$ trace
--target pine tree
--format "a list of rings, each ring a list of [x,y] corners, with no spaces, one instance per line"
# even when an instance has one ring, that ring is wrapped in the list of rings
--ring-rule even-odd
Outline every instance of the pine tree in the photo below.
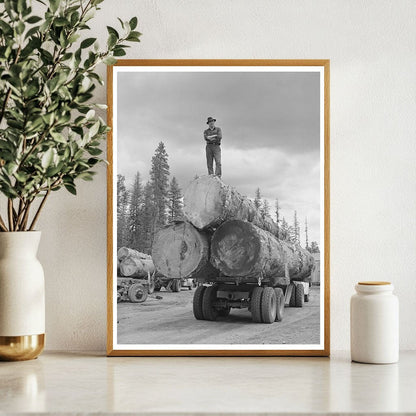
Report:
[[[285,217],[283,217],[281,221],[280,232],[280,238],[287,241],[289,237],[289,226],[286,220],[285,221]]]
[[[257,188],[255,194],[254,204],[256,208],[256,209],[260,209],[262,203],[261,199],[261,195],[260,188]]]
[[[142,251],[144,243],[143,236],[143,229],[142,214],[144,198],[143,191],[143,187],[141,183],[141,177],[139,172],[137,172],[135,178],[130,194],[130,201],[128,213],[129,232],[129,247],[137,250]]]
[[[179,220],[182,218],[183,214],[182,207],[183,209],[182,193],[178,183],[175,177],[173,177],[170,183],[170,186],[168,194],[168,221],[171,222]]]
[[[128,226],[127,222],[128,200],[128,192],[125,185],[125,176],[118,174],[117,177],[117,247],[119,248],[124,246],[128,244]]]
[[[299,222],[297,216],[297,212],[295,209],[294,213],[293,232],[294,242],[298,243],[299,245],[300,241],[300,227]]]
[[[276,198],[275,205],[276,222],[277,226],[276,237],[279,238],[280,238],[280,207],[278,198]]]
[[[166,151],[164,143],[160,142],[152,159],[152,163],[150,173],[150,182],[153,189],[156,214],[155,229],[156,230],[165,225],[167,221],[168,187],[169,189],[169,172],[168,155]]]
[[[305,247],[308,251],[309,247],[308,230],[308,228],[307,217],[305,217]]]
[[[147,182],[144,188],[143,209],[142,207],[141,218],[143,227],[142,228],[142,252],[149,254],[151,253],[155,229],[155,223],[157,219],[155,206],[155,202],[154,197],[153,188],[150,182]]]
[[[265,199],[263,199],[261,203],[260,210],[261,217],[264,219],[270,215],[270,207],[268,201]]]

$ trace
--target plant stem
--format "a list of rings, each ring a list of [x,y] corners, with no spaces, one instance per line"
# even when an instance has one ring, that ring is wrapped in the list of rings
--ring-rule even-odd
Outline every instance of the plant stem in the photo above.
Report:
[[[50,192],[50,190],[49,188],[42,200],[35,215],[29,228],[29,231],[32,231],[38,219],[40,213],[43,207]]]
[[[9,198],[8,201],[8,217],[9,227],[9,231],[14,231],[13,222],[13,204],[12,199]]]
[[[33,200],[31,200],[26,204],[23,218],[21,223],[20,228],[23,231],[25,231],[27,225],[29,213],[30,207]]]
[[[1,231],[6,231],[6,232],[8,231],[6,226],[0,214],[0,227]]]

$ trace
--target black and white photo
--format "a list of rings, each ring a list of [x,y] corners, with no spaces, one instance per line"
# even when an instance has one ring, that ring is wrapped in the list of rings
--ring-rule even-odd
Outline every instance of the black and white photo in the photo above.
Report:
[[[110,71],[111,90],[109,105],[112,118],[112,139],[109,146],[112,192],[109,226],[112,265],[109,271],[109,349],[110,355],[129,352],[133,355],[329,355],[329,269],[329,206],[328,169],[329,61],[281,61],[241,62],[185,61],[178,65],[137,61],[137,65],[122,61]]]

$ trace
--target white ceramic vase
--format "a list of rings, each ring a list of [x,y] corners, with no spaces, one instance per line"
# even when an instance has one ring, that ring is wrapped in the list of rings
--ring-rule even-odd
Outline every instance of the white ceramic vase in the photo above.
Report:
[[[397,297],[393,293],[394,286],[389,282],[371,282],[359,282],[355,287],[357,293],[352,296],[351,301],[351,321],[351,357],[352,361],[375,364],[386,364],[398,362],[399,356],[399,306]]]
[[[0,232],[0,360],[24,360],[36,358],[42,351],[44,347],[45,321],[45,299],[44,274],[42,266],[36,257],[41,235],[41,231],[30,231],[26,232]]]

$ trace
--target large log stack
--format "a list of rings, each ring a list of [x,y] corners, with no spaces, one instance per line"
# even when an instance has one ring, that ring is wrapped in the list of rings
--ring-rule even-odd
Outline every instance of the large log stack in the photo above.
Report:
[[[270,216],[262,216],[251,200],[237,192],[234,188],[225,184],[217,176],[202,176],[193,180],[184,193],[184,216],[186,221],[175,223],[164,228],[157,233],[153,245],[152,256],[157,271],[170,278],[199,277],[203,280],[210,281],[221,273],[225,276],[246,278],[250,280],[284,276],[288,273],[291,279],[299,280],[309,276],[313,266],[313,259],[309,252],[299,246],[276,238],[278,227]]]
[[[144,278],[153,273],[155,269],[151,256],[126,247],[123,247],[118,250],[117,255],[118,262],[120,275],[126,277],[131,277]]]

